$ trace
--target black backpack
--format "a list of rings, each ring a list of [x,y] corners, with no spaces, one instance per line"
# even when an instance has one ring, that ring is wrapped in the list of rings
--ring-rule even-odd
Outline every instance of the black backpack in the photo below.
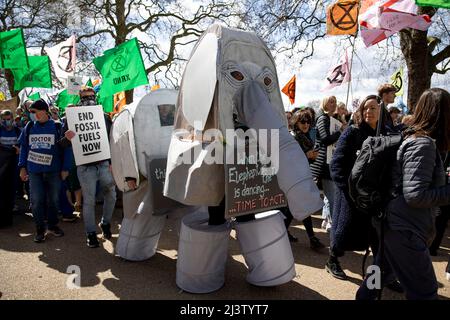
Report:
[[[394,135],[368,137],[363,143],[362,147],[353,167],[349,179],[349,195],[358,209],[362,212],[371,216],[378,216],[382,213],[384,213],[384,209],[392,197],[391,194],[392,189],[391,174],[392,167],[396,159],[396,153],[403,140],[402,134]]]

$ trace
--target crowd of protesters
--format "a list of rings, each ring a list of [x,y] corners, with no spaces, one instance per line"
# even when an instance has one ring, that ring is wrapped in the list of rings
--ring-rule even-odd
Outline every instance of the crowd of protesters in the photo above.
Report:
[[[372,250],[375,264],[383,264],[383,286],[404,294],[411,299],[437,299],[437,282],[430,256],[437,255],[450,215],[449,155],[450,145],[450,93],[441,89],[431,89],[424,92],[416,106],[410,110],[411,114],[405,115],[393,105],[396,88],[389,84],[380,85],[377,94],[367,96],[353,113],[349,112],[346,105],[338,102],[335,96],[324,97],[317,112],[312,108],[297,108],[286,113],[289,129],[308,159],[313,178],[323,194],[325,206],[322,211],[322,228],[330,234],[328,259],[324,267],[333,277],[344,280],[348,278],[338,260],[348,251]],[[12,226],[17,199],[24,198],[28,200],[36,227],[35,242],[44,242],[48,234],[58,237],[65,235],[59,224],[60,219],[66,222],[75,222],[78,218],[75,212],[83,213],[87,245],[92,248],[100,247],[96,232],[100,230],[105,239],[111,239],[111,219],[116,202],[116,191],[109,160],[76,166],[70,141],[75,136],[68,128],[67,121],[57,108],[40,99],[36,101],[26,101],[13,112],[9,110],[1,111],[0,141],[0,227]],[[392,174],[395,190],[387,208],[387,218],[382,222],[376,221],[360,213],[349,193],[349,176],[363,142],[369,137],[376,135],[378,127],[382,135],[402,134],[403,141],[398,151]],[[312,250],[322,250],[326,247],[315,234],[312,217],[302,220]],[[95,90],[87,87],[80,91],[80,106],[97,105]],[[357,293],[357,299],[373,299],[374,291],[367,290],[365,281]],[[95,220],[95,208],[98,196],[103,200],[102,219],[98,225]],[[380,222],[385,224],[384,243],[384,256],[380,258]],[[285,223],[287,230],[293,218],[287,206],[281,210],[286,217]],[[340,129],[332,132],[331,122],[340,122]],[[112,120],[105,114],[108,136]],[[295,242],[299,240],[288,231],[289,240]]]

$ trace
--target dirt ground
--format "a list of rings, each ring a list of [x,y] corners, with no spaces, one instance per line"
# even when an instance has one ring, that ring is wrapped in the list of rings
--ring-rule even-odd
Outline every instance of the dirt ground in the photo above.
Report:
[[[258,287],[248,284],[245,280],[247,269],[233,230],[230,237],[225,284],[220,290],[207,294],[191,294],[184,292],[177,287],[175,282],[177,251],[181,214],[170,215],[160,238],[157,254],[145,262],[128,262],[114,255],[114,247],[118,237],[118,226],[121,220],[121,209],[116,209],[113,218],[113,237],[111,241],[101,240],[101,248],[91,249],[86,246],[82,219],[74,223],[61,222],[60,227],[65,231],[65,236],[61,238],[48,237],[45,243],[37,244],[33,242],[35,228],[31,217],[24,214],[16,215],[13,228],[0,229],[0,299],[170,299],[202,300],[207,299],[248,299],[269,300],[273,299],[318,300],[326,299],[341,300],[352,300],[361,282],[361,269],[363,252],[350,252],[341,259],[341,265],[349,277],[347,281],[335,279],[325,271],[324,266],[327,259],[327,248],[318,254],[311,250],[302,224],[294,220],[290,232],[300,240],[292,244],[297,276],[292,282],[276,287]],[[433,263],[439,283],[439,294],[441,299],[450,299],[450,282],[445,279],[445,269],[450,251],[450,234],[448,230],[438,256],[433,258]],[[66,284],[69,276],[66,272],[70,265],[79,266],[81,271],[81,289],[69,289]],[[324,244],[329,244],[329,235],[320,229],[321,218],[314,214],[313,218],[316,234]],[[400,300],[404,297],[387,289],[383,293],[383,299]],[[100,206],[97,211],[99,221]]]

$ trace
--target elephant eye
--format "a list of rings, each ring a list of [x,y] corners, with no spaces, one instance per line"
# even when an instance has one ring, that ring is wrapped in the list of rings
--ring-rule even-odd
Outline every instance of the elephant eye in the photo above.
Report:
[[[238,71],[234,71],[230,73],[233,78],[239,81],[242,81],[244,79],[244,75],[240,72]]]
[[[264,83],[267,87],[268,86],[272,83],[272,81],[269,77],[265,77],[264,79]]]

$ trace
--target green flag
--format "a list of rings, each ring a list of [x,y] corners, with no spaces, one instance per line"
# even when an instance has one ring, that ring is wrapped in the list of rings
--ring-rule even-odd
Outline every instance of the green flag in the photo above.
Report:
[[[41,97],[39,92],[35,92],[37,93],[33,93],[32,95],[28,96],[28,100],[29,99],[33,101],[36,101],[40,99]]]
[[[104,112],[108,113],[113,112],[114,106],[114,96],[107,96],[103,98],[100,94],[100,91],[97,95],[97,100],[98,104],[102,105]]]
[[[390,79],[391,79],[391,84],[395,86],[396,90],[396,96],[403,96],[404,92],[404,84],[403,69],[402,67],[392,75]]]
[[[88,78],[90,79],[86,82],[85,86],[88,87],[89,87],[93,88],[93,84],[91,80],[91,78]]]
[[[49,56],[28,56],[29,64],[29,71],[25,68],[16,69],[12,69],[14,77],[14,90],[18,91],[26,87],[39,88],[52,88],[52,83]]]
[[[29,65],[28,58],[26,51],[26,47],[23,35],[23,30],[21,29],[9,30],[11,31],[0,32],[0,68],[7,68],[11,69],[16,68],[28,68]]]
[[[103,97],[109,97],[118,92],[129,90],[142,85],[148,84],[148,81],[138,43],[136,37],[112,49],[105,51],[103,55],[94,59],[93,62],[96,68],[102,74],[102,84],[100,92]]]
[[[448,0],[416,0],[416,4],[420,6],[428,6],[446,8],[450,8],[450,1]]]
[[[55,103],[61,111],[65,110],[66,107],[71,104],[77,105],[79,103],[80,99],[79,95],[72,95],[68,94],[68,90],[66,89],[59,93],[55,101]]]

